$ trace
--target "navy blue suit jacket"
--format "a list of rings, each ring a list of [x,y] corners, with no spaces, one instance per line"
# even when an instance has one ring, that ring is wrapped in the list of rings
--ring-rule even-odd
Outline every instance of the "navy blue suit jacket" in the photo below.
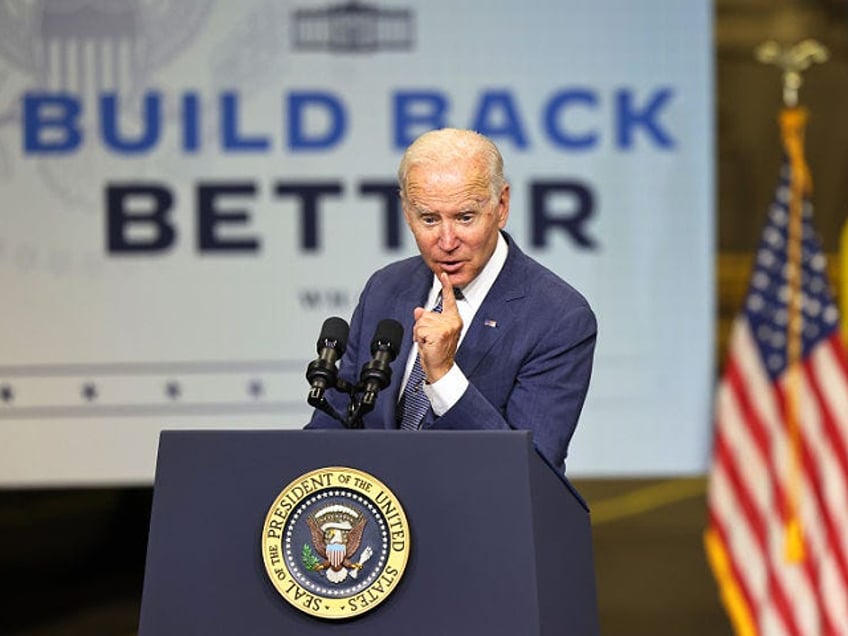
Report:
[[[454,358],[470,384],[458,402],[440,418],[430,410],[424,417],[422,429],[447,430],[496,430],[523,429],[532,431],[536,448],[550,462],[561,470],[588,389],[596,335],[596,319],[584,297],[556,275],[523,253],[506,233],[509,248],[506,262],[475,316]],[[364,417],[365,428],[398,429],[395,412],[406,362],[412,345],[413,309],[424,305],[433,282],[433,274],[419,255],[389,265],[373,274],[363,290],[352,318],[348,347],[340,366],[340,377],[355,383],[363,365],[371,359],[370,345],[378,321],[392,317],[404,326],[403,344],[393,364],[391,385],[380,392],[373,411]],[[343,425],[318,410],[306,428],[337,428]],[[338,412],[344,413],[349,399],[331,390],[326,395]]]

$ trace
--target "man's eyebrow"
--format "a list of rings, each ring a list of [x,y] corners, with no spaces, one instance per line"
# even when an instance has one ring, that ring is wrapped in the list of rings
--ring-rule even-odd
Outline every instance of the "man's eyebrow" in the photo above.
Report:
[[[426,206],[417,204],[412,204],[412,209],[415,213],[420,215],[429,214],[435,213]]]
[[[464,205],[459,208],[460,213],[476,212],[480,212],[486,205],[488,198],[478,198],[470,200]]]
[[[453,214],[455,215],[464,214],[471,212],[480,212],[484,207],[491,197],[472,197],[463,202]],[[440,211],[431,209],[424,204],[409,202],[410,207],[413,212],[420,215],[429,214],[442,215]]]

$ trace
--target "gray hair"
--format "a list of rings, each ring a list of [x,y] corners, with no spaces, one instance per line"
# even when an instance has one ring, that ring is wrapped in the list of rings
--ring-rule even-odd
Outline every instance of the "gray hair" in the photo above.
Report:
[[[414,166],[441,166],[474,157],[483,163],[493,197],[498,197],[506,183],[503,171],[503,159],[496,145],[484,135],[471,130],[446,128],[427,132],[418,137],[406,150],[401,160],[397,175],[401,198],[405,200],[408,174]]]

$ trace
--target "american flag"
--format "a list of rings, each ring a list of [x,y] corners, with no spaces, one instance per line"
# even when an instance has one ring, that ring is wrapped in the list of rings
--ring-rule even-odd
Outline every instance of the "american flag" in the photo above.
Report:
[[[744,307],[732,326],[726,365],[716,396],[714,454],[709,480],[705,549],[736,634],[825,636],[848,635],[848,364],[838,329],[838,314],[827,279],[825,258],[812,224],[812,205],[805,199],[800,216],[800,281],[794,293],[789,279],[790,161],[784,166],[758,249]],[[790,365],[787,328],[793,320],[792,293],[800,299],[801,330],[799,364]],[[793,541],[792,527],[800,528],[800,540]]]

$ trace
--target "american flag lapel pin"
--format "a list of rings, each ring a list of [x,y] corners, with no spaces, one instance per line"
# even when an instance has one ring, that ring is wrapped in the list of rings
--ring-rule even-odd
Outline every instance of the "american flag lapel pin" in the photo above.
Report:
[[[496,328],[498,323],[494,320],[490,319],[486,319],[485,321],[484,319],[484,325],[491,328]]]

